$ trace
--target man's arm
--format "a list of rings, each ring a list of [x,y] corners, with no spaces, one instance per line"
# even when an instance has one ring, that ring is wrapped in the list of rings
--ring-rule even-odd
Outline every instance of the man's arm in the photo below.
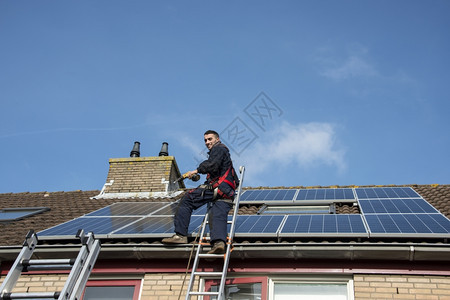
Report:
[[[227,148],[218,145],[214,147],[213,147],[210,152],[209,158],[201,163],[200,164],[197,169],[197,172],[202,174],[206,174],[208,173],[214,175],[218,175],[216,174],[220,172],[220,167],[223,161],[227,151]]]

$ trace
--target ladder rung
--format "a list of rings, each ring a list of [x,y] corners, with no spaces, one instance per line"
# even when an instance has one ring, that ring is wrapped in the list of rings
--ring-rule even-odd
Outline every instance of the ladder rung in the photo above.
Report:
[[[227,222],[228,224],[232,224],[234,222],[232,220],[228,220]],[[207,224],[209,224],[209,221],[207,221]]]
[[[225,253],[223,254],[199,254],[199,257],[206,258],[223,258],[225,254]]]
[[[214,296],[214,295],[218,296],[219,294],[219,292],[191,292],[188,294],[193,295],[205,295],[203,296],[209,295]]]
[[[75,263],[75,259],[41,259],[39,260],[35,259],[31,259],[29,260],[25,259],[21,261],[22,266],[47,265],[72,265]]]
[[[221,276],[222,274],[222,272],[194,272],[194,275],[199,276]]]
[[[35,298],[42,299],[58,299],[61,293],[57,292],[43,292],[41,293],[7,293],[3,294],[2,299],[37,299]]]

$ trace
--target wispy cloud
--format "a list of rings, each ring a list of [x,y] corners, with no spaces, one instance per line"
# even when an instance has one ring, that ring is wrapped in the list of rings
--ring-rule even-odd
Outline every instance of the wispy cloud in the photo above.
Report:
[[[369,77],[376,76],[378,73],[373,66],[366,61],[362,57],[354,56],[350,56],[341,64],[334,67],[328,68],[321,72],[321,75],[328,77],[335,80],[345,80],[350,78],[361,77]]]
[[[276,166],[276,168],[302,169],[317,168],[326,165],[336,168],[337,173],[343,172],[347,167],[345,159],[345,150],[339,147],[337,141],[337,134],[333,125],[328,123],[320,123],[292,124],[285,122],[257,140],[254,146],[248,149],[237,159],[238,163],[246,165],[249,177],[253,177],[272,169]]]
[[[335,80],[345,80],[354,78],[378,76],[379,73],[374,65],[370,60],[368,56],[369,52],[367,48],[359,44],[353,44],[348,47],[344,53],[340,53],[340,51],[330,47],[323,47],[318,50],[315,59],[319,69],[319,74],[325,77]]]

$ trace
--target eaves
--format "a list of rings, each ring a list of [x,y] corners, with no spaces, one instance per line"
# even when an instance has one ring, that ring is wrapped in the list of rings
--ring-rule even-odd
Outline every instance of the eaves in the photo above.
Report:
[[[411,243],[394,244],[350,243],[331,244],[315,243],[302,244],[296,243],[252,243],[236,243],[230,258],[242,260],[263,259],[277,259],[308,260],[317,259],[358,261],[363,260],[404,261],[446,261],[450,261],[450,244],[433,244]],[[192,245],[186,245],[171,247],[159,244],[104,244],[100,252],[99,259],[143,260],[150,259],[188,259],[192,251]],[[68,258],[75,257],[79,251],[79,247],[75,245],[43,245],[37,247],[34,253],[38,259],[54,258]],[[19,246],[0,247],[0,261],[14,261],[21,249]]]

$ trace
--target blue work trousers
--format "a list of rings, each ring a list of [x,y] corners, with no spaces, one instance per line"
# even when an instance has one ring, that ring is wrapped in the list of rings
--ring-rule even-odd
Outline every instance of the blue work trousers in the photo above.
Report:
[[[196,188],[186,193],[179,202],[179,205],[175,214],[174,224],[176,233],[186,236],[188,233],[188,228],[193,210],[194,210],[206,204],[211,202],[211,207],[209,211],[209,224],[212,244],[215,242],[220,240],[226,242],[227,240],[227,217],[232,205],[231,203],[220,200],[214,201],[214,195],[213,190],[200,188]]]

